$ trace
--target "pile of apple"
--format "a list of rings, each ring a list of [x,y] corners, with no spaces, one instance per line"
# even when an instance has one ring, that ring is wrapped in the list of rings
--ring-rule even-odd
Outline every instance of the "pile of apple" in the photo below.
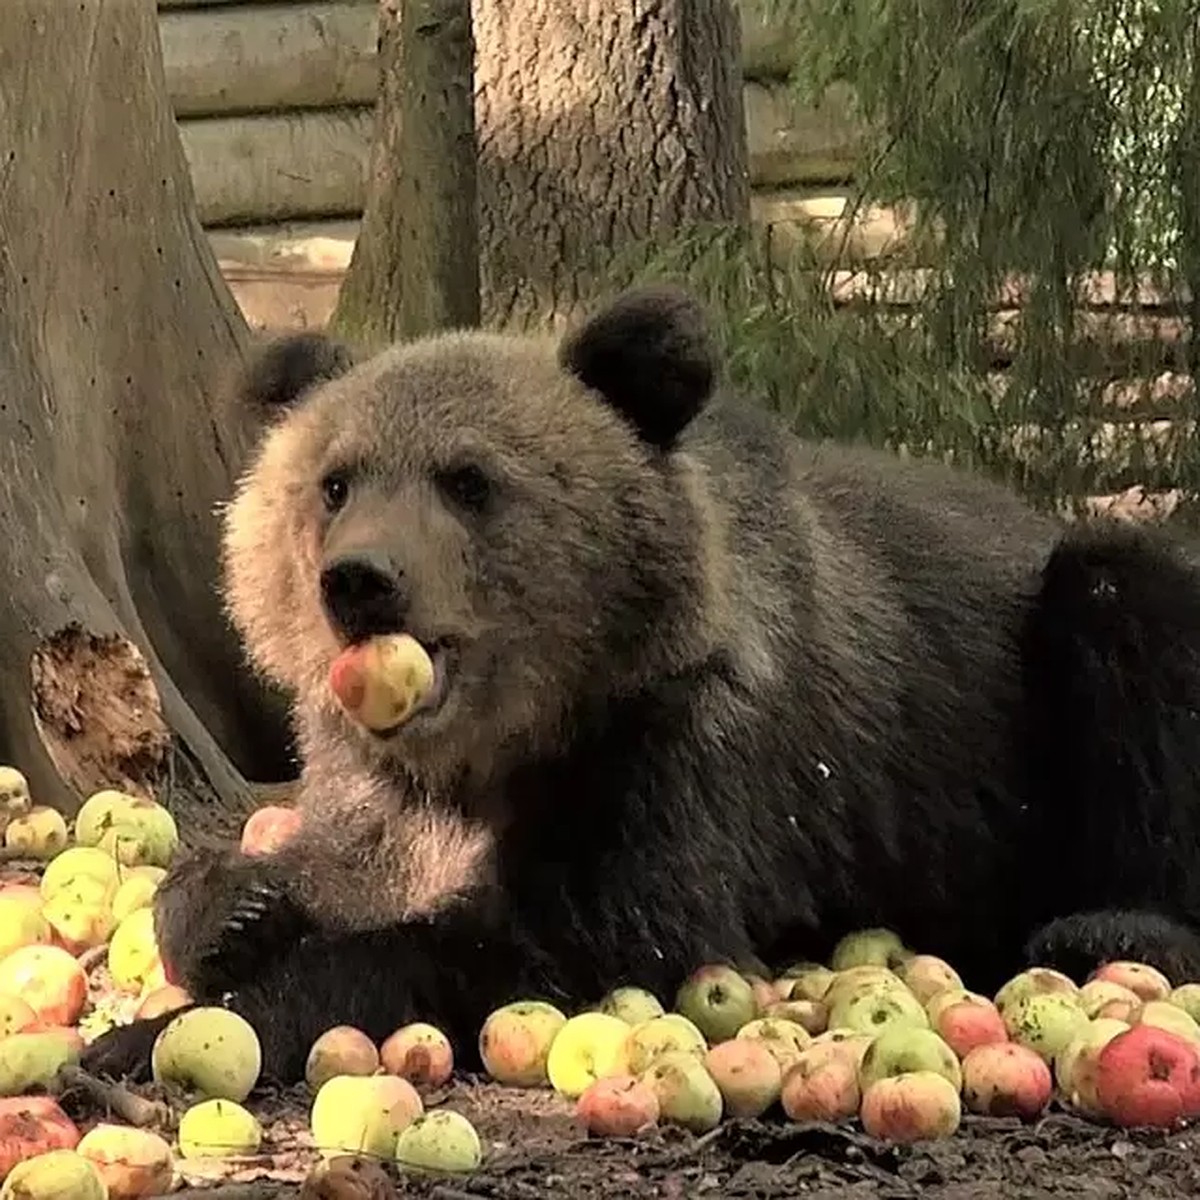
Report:
[[[537,1000],[507,1005],[491,1014],[481,1033],[479,1050],[494,1079],[519,1086],[549,1085],[575,1102],[579,1121],[595,1136],[628,1136],[662,1121],[702,1132],[715,1128],[724,1117],[760,1117],[777,1108],[789,1120],[838,1122],[858,1118],[869,1135],[899,1143],[950,1136],[967,1112],[1036,1118],[1055,1097],[1079,1113],[1122,1126],[1169,1126],[1200,1115],[1200,983],[1173,986],[1157,969],[1137,962],[1107,962],[1081,986],[1052,968],[1032,968],[1013,977],[992,998],[969,991],[951,965],[936,956],[912,953],[888,930],[865,930],[849,935],[836,947],[829,966],[801,963],[771,982],[715,963],[701,967],[680,988],[673,1013],[642,988],[625,987],[612,991],[594,1010],[570,1016]]]
[[[173,1145],[157,1132],[103,1121],[84,1133],[50,1094],[63,1067],[75,1065],[86,1042],[117,1021],[166,1013],[191,1003],[187,992],[168,981],[156,941],[151,903],[179,839],[171,813],[155,801],[106,788],[83,803],[70,830],[57,810],[33,804],[25,777],[12,767],[0,767],[0,832],[11,852],[42,865],[40,879],[0,887],[0,1199],[72,1196],[84,1200],[125,1200],[168,1193],[176,1177],[176,1155],[184,1159],[256,1153],[264,1131],[244,1104],[259,1080],[262,1056],[258,1034],[243,1018],[220,1007],[200,1007],[181,1013],[159,1034],[152,1052],[153,1077],[186,1097]],[[341,1154],[365,1153],[418,1169],[469,1170],[480,1163],[481,1147],[476,1130],[458,1112],[425,1110],[422,1091],[445,1084],[454,1069],[450,1042],[433,1025],[413,1024],[399,1029],[378,1048],[358,1030],[337,1026],[316,1039],[305,1074],[314,1093],[310,1127],[325,1169]],[[242,849],[249,854],[269,853],[292,837],[300,819],[294,810],[271,805],[254,813],[243,826]],[[118,997],[91,1002],[87,968],[92,957],[104,958]]]
[[[837,945],[828,964],[800,963],[770,981],[720,964],[700,965],[673,998],[673,1012],[642,987],[617,986],[589,1010],[570,1015],[539,999],[520,999],[492,1011],[478,1034],[485,1071],[501,1086],[553,1089],[573,1103],[579,1122],[593,1136],[626,1137],[664,1123],[703,1133],[728,1118],[780,1115],[787,1120],[859,1121],[870,1135],[897,1143],[953,1135],[965,1112],[1035,1118],[1055,1099],[1084,1115],[1117,1125],[1166,1127],[1200,1115],[1200,982],[1176,986],[1146,963],[1107,962],[1081,985],[1053,969],[1036,967],[1014,976],[992,998],[969,990],[949,962],[907,949],[890,930],[854,932]],[[152,1055],[154,1079],[186,1097],[174,1137],[105,1121],[81,1131],[52,1094],[62,1068],[74,1065],[86,1041],[116,1021],[170,1012],[191,1002],[185,991],[169,982],[156,944],[151,902],[178,841],[174,820],[162,805],[109,788],[88,798],[70,829],[57,811],[33,804],[23,775],[0,767],[0,826],[6,847],[42,864],[40,879],[0,887],[0,1200],[62,1196],[115,1200],[165,1194],[178,1178],[176,1160],[259,1152],[264,1131],[246,1103],[259,1081],[262,1057],[258,1034],[242,1017],[218,1007],[199,1007],[178,1014],[157,1038]],[[452,1047],[441,1029],[413,1022],[376,1045],[362,1030],[338,1025],[319,1036],[308,1055],[309,1122],[320,1174],[346,1155],[365,1155],[412,1169],[453,1173],[475,1170],[484,1158],[480,1135],[461,1113],[426,1106],[454,1072]],[[299,816],[273,805],[250,816],[241,835],[245,853],[271,853],[295,833]],[[88,964],[104,956],[118,998],[89,999]]]

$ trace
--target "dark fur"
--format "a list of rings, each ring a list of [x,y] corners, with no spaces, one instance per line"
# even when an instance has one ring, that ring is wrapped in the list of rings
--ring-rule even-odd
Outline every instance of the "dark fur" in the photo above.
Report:
[[[1141,531],[1089,530],[1067,534],[1005,491],[949,469],[829,446],[800,446],[756,407],[723,400],[703,407],[715,370],[696,308],[684,298],[659,293],[626,299],[567,341],[560,355],[655,448],[646,471],[674,471],[674,448],[701,461],[733,568],[725,595],[742,598],[736,626],[704,654],[615,695],[601,686],[576,699],[559,742],[486,781],[488,801],[514,816],[499,838],[489,879],[428,919],[351,933],[303,901],[302,872],[331,874],[312,844],[261,862],[200,856],[176,864],[158,900],[161,945],[202,1001],[228,1000],[259,1029],[269,1073],[297,1079],[310,1041],[331,1024],[352,1023],[379,1040],[407,1019],[431,1019],[449,1030],[466,1062],[486,1012],[515,997],[542,996],[573,1009],[628,980],[670,999],[685,973],[711,959],[748,966],[825,955],[844,932],[886,923],[916,948],[948,957],[975,988],[989,989],[1031,960],[1081,973],[1110,956],[1143,958],[1181,977],[1200,977],[1200,727],[1200,578],[1178,550]],[[639,581],[599,626],[606,654],[635,653],[658,613],[681,609],[678,579],[699,577],[699,532],[662,528],[662,562],[642,553]],[[156,1023],[114,1032],[88,1051],[93,1069],[142,1071]],[[364,880],[350,870],[336,886],[361,890]],[[478,793],[446,799],[471,811]]]

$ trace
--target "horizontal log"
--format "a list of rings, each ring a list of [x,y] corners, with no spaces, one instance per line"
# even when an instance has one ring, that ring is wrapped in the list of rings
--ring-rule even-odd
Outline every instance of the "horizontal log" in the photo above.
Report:
[[[178,118],[294,108],[314,108],[373,103],[378,88],[376,41],[378,0],[336,3],[325,0],[298,4],[224,4],[220,7],[161,13],[159,23],[168,93]]]
[[[207,226],[277,221],[322,216],[358,215],[361,211],[373,123],[373,109],[361,108],[318,110],[284,115],[199,119],[180,122],[180,134],[193,182],[200,221]]]
[[[771,11],[774,6],[767,0],[740,0],[739,9],[742,43],[742,74],[747,79],[761,81],[787,78],[795,68],[797,61],[796,43],[799,36],[799,18],[793,14],[778,13]]]
[[[787,83],[766,84],[750,81],[745,84],[744,93],[751,182],[755,187],[778,187],[797,184],[843,184],[852,181],[861,139],[860,122],[853,116],[849,92],[843,88],[831,88],[819,104],[805,103]]]
[[[912,230],[912,216],[905,207],[874,204],[856,205],[854,190],[847,186],[837,187],[757,190],[751,194],[751,216],[756,223],[769,232],[771,261],[783,264],[801,252],[824,266],[837,261],[867,262],[880,256],[894,254],[906,245]]]
[[[208,231],[208,240],[218,262],[223,267],[308,272],[343,272],[348,268],[359,229],[359,221],[351,219],[332,220],[221,228]]]

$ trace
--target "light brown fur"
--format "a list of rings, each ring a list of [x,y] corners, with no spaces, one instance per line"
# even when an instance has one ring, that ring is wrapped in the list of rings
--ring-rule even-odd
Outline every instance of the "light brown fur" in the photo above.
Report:
[[[778,597],[759,587],[753,596],[739,596],[722,525],[714,519],[702,464],[685,464],[683,488],[664,479],[657,490],[648,450],[609,407],[595,401],[556,363],[554,342],[501,336],[450,334],[392,350],[330,383],[270,431],[225,512],[225,591],[228,608],[254,664],[293,694],[304,767],[301,806],[315,838],[328,845],[341,865],[327,884],[312,882],[312,909],[346,911],[345,871],[359,875],[362,911],[345,914],[355,925],[425,911],[485,880],[490,849],[510,815],[493,806],[488,784],[508,763],[554,745],[569,702],[597,688],[608,694],[700,659],[713,645],[737,643],[757,676],[775,670],[768,631]],[[342,648],[321,607],[318,582],[323,552],[383,537],[416,581],[412,630],[431,638],[449,630],[466,642],[458,672],[470,695],[438,737],[404,736],[397,745],[378,741],[346,720],[327,686],[330,666]],[[603,649],[593,594],[616,564],[607,549],[628,546],[631,522],[654,540],[647,553],[670,553],[677,538],[680,574],[696,573],[695,540],[703,558],[691,611],[663,615],[663,637],[642,643],[638,657],[618,662]],[[478,457],[512,492],[512,521],[479,557],[470,537],[432,488],[429,469],[465,453]],[[367,461],[375,472],[370,492],[330,531],[323,527],[319,482],[329,467]]]

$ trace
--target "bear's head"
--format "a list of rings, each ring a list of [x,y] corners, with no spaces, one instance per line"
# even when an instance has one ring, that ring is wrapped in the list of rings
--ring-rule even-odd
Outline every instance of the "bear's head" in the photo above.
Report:
[[[242,393],[270,417],[262,443],[224,514],[225,590],[228,608],[255,664],[296,695],[301,713],[339,720],[327,679],[332,661],[345,646],[375,634],[407,630],[427,648],[437,667],[436,700],[385,740],[361,733],[365,745],[430,780],[469,767],[487,771],[503,749],[524,755],[551,747],[582,702],[599,702],[690,666],[704,653],[705,555],[710,539],[698,467],[678,441],[714,391],[716,361],[703,311],[690,295],[656,286],[627,292],[560,341],[476,331],[453,332],[398,345],[361,362],[320,334],[302,334],[267,345],[249,366]]]

